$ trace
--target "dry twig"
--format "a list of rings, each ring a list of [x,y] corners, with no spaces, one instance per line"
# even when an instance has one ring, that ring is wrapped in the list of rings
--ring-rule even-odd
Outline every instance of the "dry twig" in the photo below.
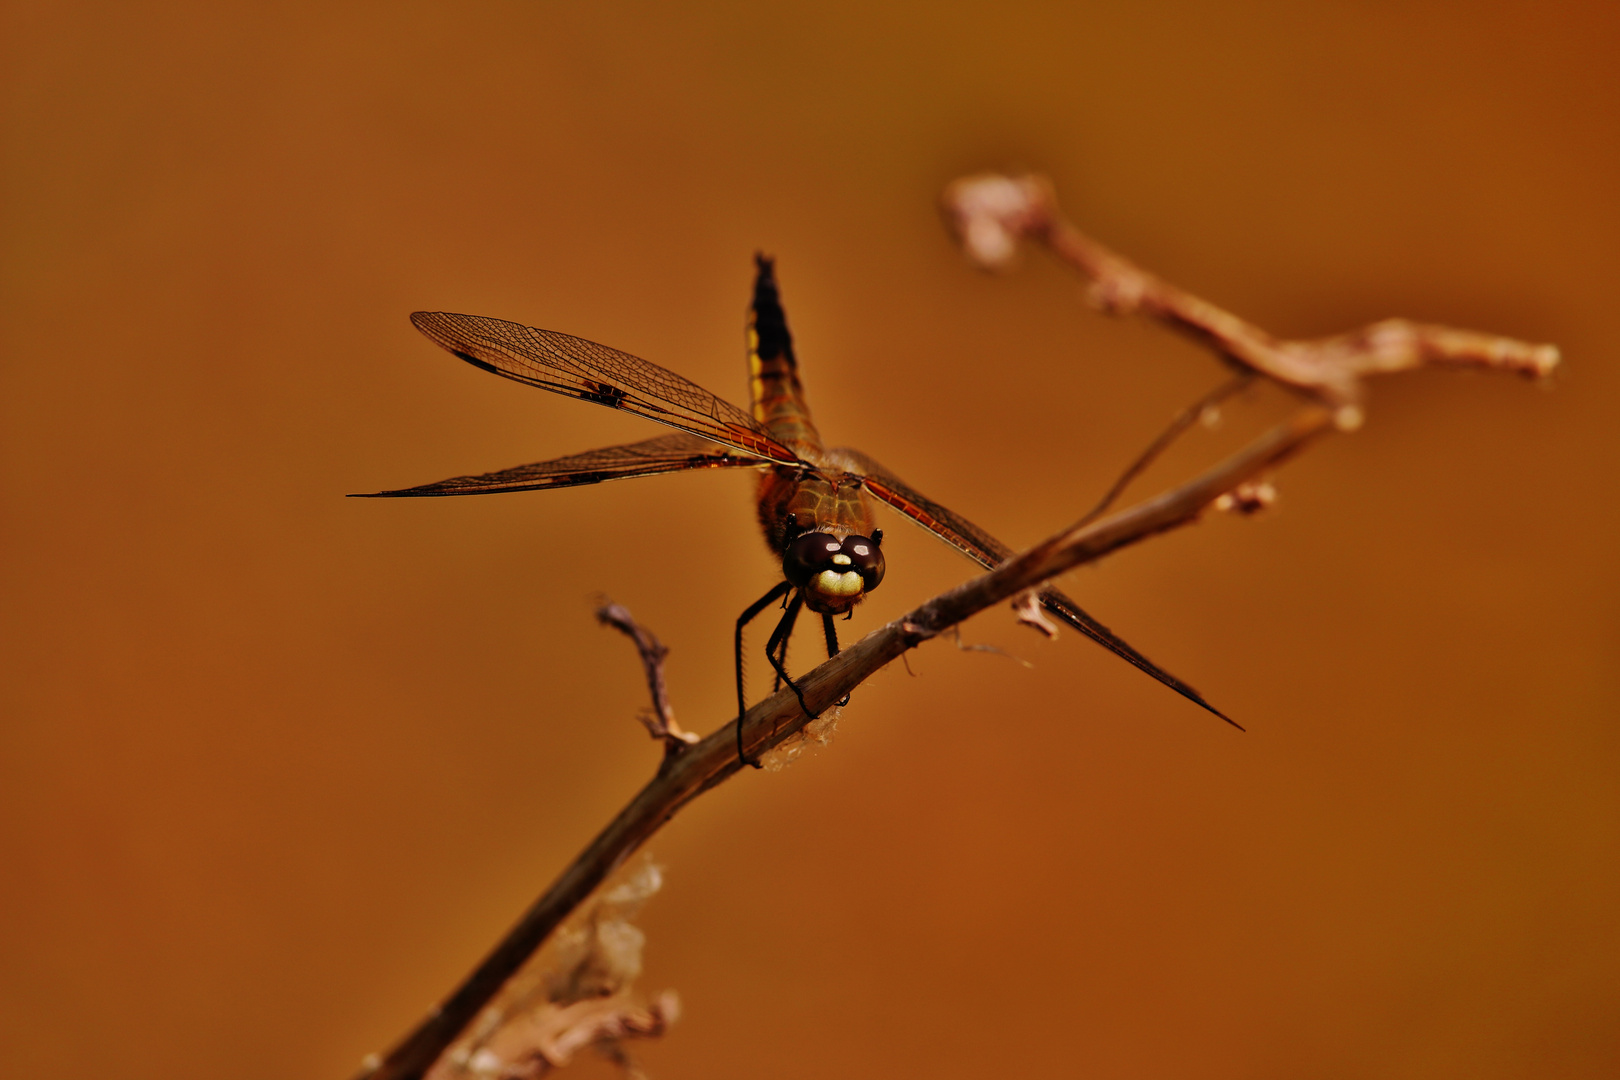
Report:
[[[429,1070],[425,1080],[535,1080],[567,1065],[579,1051],[591,1047],[639,1076],[624,1044],[629,1038],[658,1038],[679,1018],[680,1002],[674,991],[664,991],[645,1004],[634,995],[632,985],[641,972],[644,934],[630,922],[645,902],[662,887],[662,870],[647,859],[632,875],[599,895],[585,911],[575,913],[536,955],[537,962],[526,966]]]
[[[1244,389],[1254,380],[1251,372],[1240,372],[1208,393],[1178,414],[1166,428],[1121,474],[1096,505],[1081,518],[1077,524],[1086,524],[1100,516],[1123,492],[1132,480],[1143,472],[1176,438],[1192,425],[1215,412],[1221,402]],[[1022,622],[1027,621],[1021,612],[1018,619]],[[1047,636],[1055,636],[1055,631]]]
[[[1042,178],[987,176],[958,181],[946,191],[945,210],[970,256],[986,267],[1004,266],[1022,238],[1039,241],[1092,280],[1092,296],[1106,311],[1139,313],[1194,336],[1240,370],[1269,379],[1308,399],[1296,413],[1198,477],[1099,521],[1086,518],[1007,561],[995,570],[959,585],[870,634],[801,678],[804,700],[815,711],[824,711],[897,657],[995,603],[1021,597],[1057,574],[1159,533],[1193,522],[1210,508],[1249,511],[1265,505],[1270,496],[1264,477],[1314,440],[1333,431],[1354,429],[1362,417],[1364,377],[1431,364],[1482,368],[1545,378],[1559,361],[1555,347],[1395,319],[1316,341],[1283,341],[1150,274],[1080,233],[1059,215],[1049,184]],[[657,774],[568,867],[467,979],[405,1039],[361,1074],[362,1080],[413,1080],[424,1072],[568,914],[685,804],[739,770],[737,724],[747,756],[755,757],[798,733],[808,720],[793,693],[783,689],[699,741],[687,743],[662,707],[662,647],[626,629],[639,642],[663,728],[666,754]]]
[[[629,610],[604,598],[595,613],[600,623],[618,629],[632,639],[636,646],[644,667],[652,700],[652,710],[638,716],[653,738],[663,742],[666,758],[700,739],[696,733],[683,730],[676,721],[668,697],[663,665],[669,651],[650,630],[635,621]]]
[[[941,206],[969,257],[984,269],[1002,269],[1012,264],[1020,239],[1035,239],[1091,280],[1090,298],[1102,310],[1119,314],[1139,314],[1163,323],[1207,345],[1233,365],[1313,397],[1334,410],[1337,427],[1350,431],[1361,423],[1365,376],[1413,369],[1424,365],[1482,367],[1544,379],[1560,359],[1556,346],[1527,343],[1474,331],[1389,319],[1347,333],[1314,340],[1280,340],[1240,318],[1157,277],[1077,230],[1060,213],[1050,184],[1044,177],[987,174],[958,180],[947,188]]]

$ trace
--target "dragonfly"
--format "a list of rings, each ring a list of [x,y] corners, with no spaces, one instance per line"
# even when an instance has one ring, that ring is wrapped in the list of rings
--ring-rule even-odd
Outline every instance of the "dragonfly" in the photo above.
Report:
[[[1011,557],[1013,549],[955,512],[928,498],[857,449],[824,447],[808,408],[771,258],[758,254],[747,328],[751,411],[745,411],[658,364],[582,338],[488,317],[440,312],[415,312],[410,321],[430,340],[477,368],[538,388],[647,418],[676,430],[671,434],[541,462],[359,497],[442,497],[553,489],[700,469],[750,469],[758,472],[757,511],[766,544],[780,562],[783,578],[738,617],[734,636],[739,758],[758,767],[743,751],[741,718],[746,711],[743,638],[745,627],[774,603],[783,611],[766,644],[765,655],[781,684],[791,687],[806,715],[814,716],[786,666],[787,644],[804,608],[821,617],[828,657],[839,653],[835,616],[853,617],[854,608],[882,582],[886,567],[875,504],[886,504],[986,570]],[[1190,686],[1148,659],[1053,586],[1038,591],[1041,607],[1091,640],[1233,726],[1239,726]]]

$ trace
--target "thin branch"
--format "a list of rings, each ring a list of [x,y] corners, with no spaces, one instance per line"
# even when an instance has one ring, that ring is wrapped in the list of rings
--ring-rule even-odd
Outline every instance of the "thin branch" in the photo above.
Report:
[[[1092,280],[1090,298],[1103,310],[1120,314],[1136,313],[1160,322],[1203,343],[1236,367],[1258,373],[1334,408],[1338,428],[1352,430],[1362,421],[1363,376],[1408,370],[1425,365],[1484,367],[1539,379],[1547,377],[1559,362],[1559,351],[1552,345],[1527,343],[1477,332],[1391,318],[1338,336],[1312,340],[1282,340],[1203,299],[1174,286],[1080,232],[1060,212],[1050,183],[1044,177],[987,175],[958,179],[943,193],[942,208],[970,258],[986,269],[1002,269],[1012,264],[1020,238],[1044,242],[1055,255]]]
[[[676,754],[700,739],[696,733],[683,730],[676,721],[668,697],[663,664],[669,652],[652,631],[637,622],[626,607],[604,599],[596,611],[596,616],[603,625],[612,626],[630,637],[636,646],[644,668],[652,700],[652,711],[642,714],[640,718],[653,738],[663,742],[666,757]]]
[[[1095,520],[1112,504],[1131,482],[1155,460],[1181,434],[1221,402],[1248,386],[1255,379],[1252,373],[1243,371],[1216,387],[1178,414],[1160,435],[1125,469],[1095,506],[1080,519],[1080,524]]]
[[[1146,272],[1083,236],[1062,220],[1043,179],[980,178],[956,182],[947,193],[947,207],[970,253],[987,265],[1008,260],[1021,236],[1035,236],[1093,279],[1096,295],[1110,310],[1139,312],[1193,334],[1240,368],[1275,380],[1313,399],[1292,416],[1197,478],[1099,521],[1085,519],[876,630],[801,678],[804,701],[819,713],[899,656],[996,602],[1022,597],[1051,577],[1149,537],[1194,521],[1211,508],[1263,506],[1263,478],[1313,440],[1359,422],[1363,376],[1430,364],[1484,367],[1544,377],[1557,362],[1557,349],[1482,334],[1392,320],[1318,342],[1283,342]],[[417,1080],[568,914],[683,806],[740,770],[738,733],[747,757],[756,757],[799,732],[809,720],[792,691],[782,690],[700,740],[667,753],[657,774],[562,873],[464,982],[385,1057],[368,1063],[361,1080]],[[656,707],[662,696],[662,646],[649,648],[629,629],[646,659]]]
[[[1274,467],[1315,437],[1331,429],[1331,413],[1311,407],[1193,482],[1089,526],[1065,531],[990,572],[953,589],[870,634],[799,679],[807,704],[820,713],[897,657],[966,618],[1067,570],[1144,538],[1192,521],[1221,494]],[[598,885],[693,798],[735,774],[740,769],[734,720],[672,758],[543,894],[459,988],[380,1061],[359,1075],[370,1080],[416,1080],[558,925]],[[757,704],[742,719],[742,742],[748,757],[756,757],[799,731],[809,720],[790,691],[784,690]]]

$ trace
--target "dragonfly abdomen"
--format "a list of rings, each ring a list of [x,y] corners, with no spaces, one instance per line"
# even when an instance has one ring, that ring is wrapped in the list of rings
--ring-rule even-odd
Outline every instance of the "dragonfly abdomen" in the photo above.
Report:
[[[780,441],[810,457],[821,448],[820,437],[810,417],[797,370],[793,347],[775,279],[773,262],[762,255],[756,255],[756,279],[748,326],[748,348],[750,371],[750,393],[754,419],[765,427]]]

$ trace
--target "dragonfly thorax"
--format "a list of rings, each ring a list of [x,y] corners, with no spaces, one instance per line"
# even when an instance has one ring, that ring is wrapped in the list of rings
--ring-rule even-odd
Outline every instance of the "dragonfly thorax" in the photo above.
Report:
[[[881,582],[885,572],[885,560],[880,548],[881,532],[876,538],[852,534],[840,537],[827,532],[812,531],[799,534],[787,544],[783,557],[783,572],[788,582],[800,589],[806,604],[813,611],[824,614],[840,614],[850,609]]]

